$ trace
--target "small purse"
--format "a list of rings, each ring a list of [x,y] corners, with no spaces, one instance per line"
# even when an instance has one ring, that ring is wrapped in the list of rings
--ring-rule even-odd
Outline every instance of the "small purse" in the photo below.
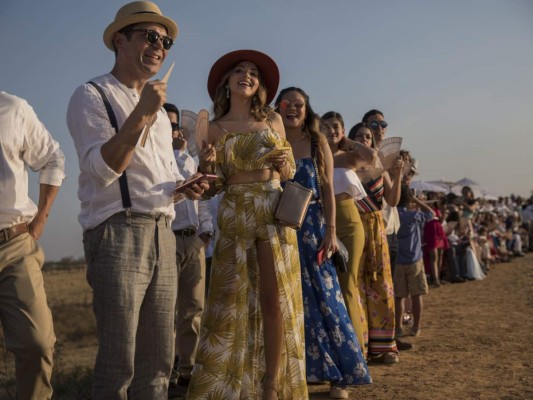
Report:
[[[334,264],[339,272],[343,273],[348,271],[348,267],[349,255],[348,251],[344,245],[340,240],[337,240],[338,250],[332,256],[332,260]]]
[[[275,218],[280,225],[292,228],[297,230],[301,228],[309,205],[313,195],[313,191],[303,186],[296,182],[287,181],[279,200],[275,213]]]

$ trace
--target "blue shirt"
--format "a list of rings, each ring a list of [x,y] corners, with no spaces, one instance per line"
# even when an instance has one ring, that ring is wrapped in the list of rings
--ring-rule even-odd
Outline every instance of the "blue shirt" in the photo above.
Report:
[[[402,207],[398,207],[398,210],[400,222],[400,227],[397,234],[399,248],[396,263],[399,264],[414,264],[422,258],[422,251],[421,230],[426,222],[433,219],[433,214],[430,212],[426,212],[411,210]]]

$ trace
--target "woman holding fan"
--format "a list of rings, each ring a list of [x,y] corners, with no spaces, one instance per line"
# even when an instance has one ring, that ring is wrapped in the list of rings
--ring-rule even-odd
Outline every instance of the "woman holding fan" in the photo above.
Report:
[[[307,388],[305,379],[303,320],[303,311],[298,251],[295,231],[276,224],[273,216],[281,192],[280,181],[293,177],[295,165],[280,116],[268,106],[275,95],[279,81],[279,73],[275,62],[266,54],[252,50],[239,50],[224,55],[212,66],[208,80],[208,91],[214,103],[214,117],[209,126],[208,143],[200,153],[200,171],[218,174],[216,189],[223,192],[218,214],[218,233],[212,262],[209,293],[204,314],[198,353],[188,393],[188,399],[222,398],[227,399],[307,399]]]
[[[369,339],[368,344],[369,357],[378,361],[390,364],[399,361],[395,337],[395,311],[393,286],[388,246],[381,212],[383,198],[392,207],[397,206],[400,196],[403,161],[399,156],[390,170],[392,180],[387,171],[380,172],[371,167],[364,167],[357,170],[358,174],[365,188],[367,196],[355,202],[360,213],[366,237],[361,261],[359,277],[359,288],[367,322]],[[375,148],[374,135],[368,124],[362,122],[355,125],[350,131],[350,137],[368,147]]]

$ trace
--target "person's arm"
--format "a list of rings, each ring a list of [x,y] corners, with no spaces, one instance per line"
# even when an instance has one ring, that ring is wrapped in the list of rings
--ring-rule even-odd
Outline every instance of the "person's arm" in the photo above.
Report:
[[[59,186],[55,186],[46,184],[40,184],[39,198],[38,205],[38,209],[37,213],[29,225],[29,233],[35,240],[39,240],[44,230],[44,227],[47,221],[51,208],[59,190]]]
[[[435,212],[428,204],[423,201],[419,199],[415,196],[411,196],[411,198],[416,205],[418,205],[423,212],[430,213],[433,219],[436,216]]]
[[[166,101],[166,83],[157,80],[147,82],[144,86],[141,93],[139,101],[118,132],[114,135],[105,143],[101,147],[101,155],[106,164],[119,175],[127,169],[145,125],[150,126],[156,115]]]
[[[322,243],[319,247],[319,250],[324,247],[334,253],[337,251],[338,247],[337,243],[335,226],[336,218],[336,211],[333,184],[333,173],[334,163],[332,154],[327,141],[324,140],[318,144],[321,148],[324,156],[326,181],[321,180],[322,191],[323,199],[322,199],[326,221],[326,231],[324,239]]]
[[[278,159],[273,161],[273,164],[280,175],[280,180],[285,181],[292,178],[296,170],[295,162],[293,157],[292,150],[288,152],[281,155]],[[276,112],[272,111],[269,115],[269,117],[272,122],[272,126],[274,130],[278,133],[281,138],[286,139],[285,131],[282,119],[280,115]],[[286,144],[290,147],[290,142],[289,144],[287,140]]]
[[[41,237],[53,203],[56,197],[60,187],[65,177],[65,169],[64,156],[58,144],[38,118],[33,109],[26,101],[21,103],[21,115],[23,115],[23,123],[21,127],[21,133],[24,138],[22,152],[22,160],[34,171],[39,171],[39,181],[40,187],[39,192],[38,209],[36,214],[29,225],[29,231],[31,236],[37,240]]]
[[[214,230],[213,223],[213,217],[210,211],[210,206],[208,200],[199,200],[198,203],[198,214],[199,224],[198,235],[205,245],[207,247],[213,235]]]
[[[354,170],[365,166],[373,164],[377,156],[377,151],[360,143],[352,140],[348,138],[343,138],[339,146],[340,149],[348,153],[348,157],[347,157],[349,166]]]
[[[387,171],[383,172],[384,184],[384,195],[386,202],[392,207],[396,207],[400,199],[401,193],[401,188],[402,172],[404,161],[400,158],[395,161],[393,166],[390,170],[391,177]]]

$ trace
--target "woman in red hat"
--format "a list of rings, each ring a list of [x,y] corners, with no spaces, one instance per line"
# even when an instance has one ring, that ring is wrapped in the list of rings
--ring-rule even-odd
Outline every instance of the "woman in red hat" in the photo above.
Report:
[[[280,226],[275,222],[274,213],[281,192],[280,181],[293,177],[295,165],[280,116],[268,106],[276,92],[279,81],[279,72],[275,63],[268,55],[252,50],[239,50],[224,55],[212,66],[208,80],[208,90],[213,102],[214,117],[209,127],[208,143],[200,154],[200,168],[202,172],[216,173],[219,178],[213,186],[224,193],[218,212],[219,233],[215,245],[207,304],[205,310],[197,359],[188,393],[188,399],[221,398],[307,399],[305,372],[302,293],[296,234],[294,230]]]

